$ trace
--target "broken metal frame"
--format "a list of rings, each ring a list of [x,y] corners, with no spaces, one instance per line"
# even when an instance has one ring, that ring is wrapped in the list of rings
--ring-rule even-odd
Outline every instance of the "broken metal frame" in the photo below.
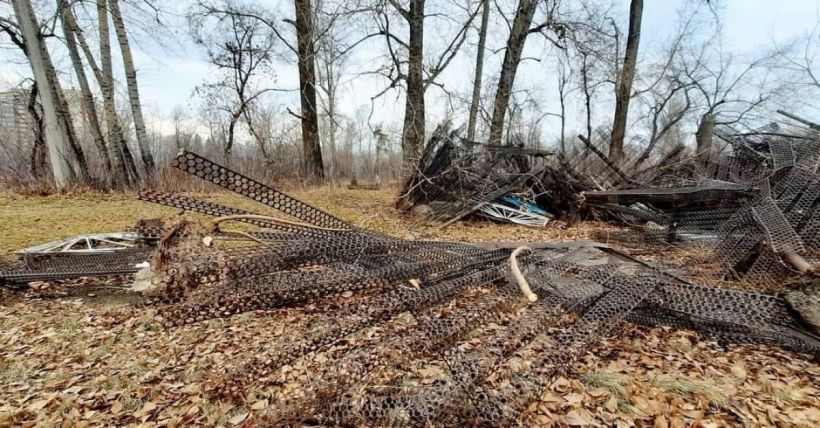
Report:
[[[130,249],[139,244],[140,236],[132,232],[112,232],[110,233],[103,233],[79,235],[57,240],[42,244],[25,248],[15,251],[16,254],[35,255],[74,254],[101,254]]]
[[[544,227],[553,219],[547,216],[514,208],[498,203],[491,202],[486,203],[479,207],[478,211],[483,215],[490,218],[503,220],[512,223],[532,227]]]

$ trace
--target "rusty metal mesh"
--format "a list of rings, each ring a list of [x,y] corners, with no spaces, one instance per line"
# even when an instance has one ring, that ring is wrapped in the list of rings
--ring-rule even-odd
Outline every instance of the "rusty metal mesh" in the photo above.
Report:
[[[718,168],[718,176],[725,180],[709,179],[695,185],[665,188],[642,188],[589,193],[585,195],[589,204],[603,210],[619,214],[638,221],[631,230],[597,235],[600,240],[628,244],[659,244],[675,246],[702,246],[707,257],[720,266],[716,273],[719,278],[747,278],[777,280],[794,276],[797,270],[788,259],[795,254],[811,265],[816,265],[820,251],[818,228],[820,224],[820,177],[818,173],[820,158],[820,140],[803,136],[767,136],[723,137],[732,145],[733,153],[723,163],[757,166],[744,169]]]
[[[281,240],[240,248],[204,248],[194,255],[169,253],[169,262],[155,272],[159,295],[167,304],[160,313],[168,325],[177,325],[254,310],[314,303],[327,306],[314,321],[287,340],[247,352],[252,356],[229,367],[215,368],[208,382],[209,394],[241,398],[253,385],[274,381],[295,361],[305,358],[325,360],[307,382],[284,396],[267,417],[271,423],[296,423],[311,420],[331,424],[412,425],[430,422],[502,424],[514,421],[552,378],[624,322],[694,329],[711,338],[730,343],[767,343],[802,352],[819,352],[818,338],[790,312],[788,303],[775,296],[695,285],[599,244],[536,249],[520,259],[525,276],[540,299],[532,305],[523,299],[509,271],[510,248],[490,250],[467,244],[402,240],[358,228],[188,152],[177,159],[180,168],[315,226],[345,229],[331,232],[307,227],[273,226]],[[233,214],[233,209],[171,195],[143,194],[143,199],[212,215]],[[430,384],[418,373],[433,369],[440,375]],[[372,339],[353,341],[348,338],[362,336]]]

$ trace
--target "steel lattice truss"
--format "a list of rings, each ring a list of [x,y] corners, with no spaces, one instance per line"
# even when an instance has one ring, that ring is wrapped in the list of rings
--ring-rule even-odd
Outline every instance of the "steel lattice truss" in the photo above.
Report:
[[[713,250],[709,256],[717,263],[720,276],[726,278],[748,277],[758,279],[780,280],[813,269],[820,260],[820,227],[820,141],[817,137],[770,135],[762,137],[723,137],[732,144],[733,154],[721,162],[714,173],[720,180],[710,179],[691,186],[664,188],[643,188],[585,193],[587,204],[607,211],[643,221],[642,225],[631,230],[608,236],[610,240],[632,243],[656,243],[670,245],[702,244]]]
[[[518,257],[523,275],[538,298],[533,304],[523,298],[509,266],[512,248],[489,248],[461,243],[404,240],[360,228],[193,153],[181,153],[172,165],[298,220],[301,224],[245,219],[262,229],[242,246],[203,246],[203,238],[214,231],[184,220],[170,229],[144,223],[135,230],[147,237],[164,235],[151,259],[149,295],[160,301],[159,314],[169,327],[260,309],[275,309],[311,303],[322,309],[289,340],[273,342],[261,349],[248,349],[250,357],[230,367],[214,368],[206,383],[211,396],[242,398],[251,388],[273,380],[282,368],[321,352],[324,363],[301,387],[279,396],[266,417],[272,426],[307,421],[329,424],[388,426],[424,425],[432,421],[446,425],[499,425],[512,424],[556,375],[626,321],[649,326],[663,325],[696,330],[706,337],[729,343],[769,344],[800,352],[820,354],[820,338],[794,314],[786,300],[770,295],[696,285],[598,243],[545,244]],[[252,213],[179,195],[145,192],[140,199],[217,217]],[[419,389],[419,367],[438,367],[444,375]],[[366,340],[348,341],[374,328],[380,332]]]

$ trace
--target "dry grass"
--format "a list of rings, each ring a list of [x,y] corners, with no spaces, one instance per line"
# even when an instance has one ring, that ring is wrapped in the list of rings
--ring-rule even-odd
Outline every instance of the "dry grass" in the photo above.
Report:
[[[666,374],[658,377],[655,381],[655,386],[667,392],[675,394],[687,399],[697,398],[705,400],[711,405],[718,408],[726,407],[728,400],[727,392],[725,388],[720,385],[716,379],[711,378],[695,379],[679,374]]]
[[[0,193],[0,254],[27,246],[77,234],[119,231],[134,225],[137,220],[151,218],[172,219],[178,215],[179,210],[139,201],[134,193],[86,193],[70,195],[51,195],[43,197],[29,197],[7,192]],[[500,241],[566,239],[589,239],[588,229],[568,228],[561,222],[556,222],[544,229],[534,229],[521,226],[480,221],[461,222],[442,230],[435,226],[401,214],[392,205],[396,189],[389,186],[377,191],[352,190],[342,187],[321,187],[308,189],[296,189],[287,193],[308,203],[313,204],[357,225],[392,234],[404,238],[473,241]],[[197,197],[219,203],[257,211],[271,211],[267,207],[232,193],[221,192],[210,194],[192,194]]]
[[[595,370],[581,374],[580,380],[586,385],[591,388],[601,388],[617,396],[621,397],[625,395],[625,389],[624,387],[627,383],[627,379],[621,374],[603,370]]]

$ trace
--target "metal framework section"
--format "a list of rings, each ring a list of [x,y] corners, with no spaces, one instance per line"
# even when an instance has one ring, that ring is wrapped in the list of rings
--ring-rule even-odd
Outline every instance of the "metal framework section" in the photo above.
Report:
[[[31,281],[54,280],[61,280],[74,278],[130,274],[136,273],[152,256],[154,249],[146,246],[135,246],[135,247],[114,251],[98,253],[66,253],[26,254],[15,260],[5,262],[5,266],[0,265],[0,283],[18,283],[14,288]]]
[[[125,250],[133,248],[137,245],[140,237],[137,233],[129,232],[114,232],[112,233],[88,234],[75,236],[54,241],[18,250],[14,253],[29,255],[68,254],[102,254]]]
[[[542,227],[549,223],[552,218],[547,216],[521,210],[497,203],[486,203],[479,208],[480,212],[487,217],[494,219],[522,225],[532,227]]]

